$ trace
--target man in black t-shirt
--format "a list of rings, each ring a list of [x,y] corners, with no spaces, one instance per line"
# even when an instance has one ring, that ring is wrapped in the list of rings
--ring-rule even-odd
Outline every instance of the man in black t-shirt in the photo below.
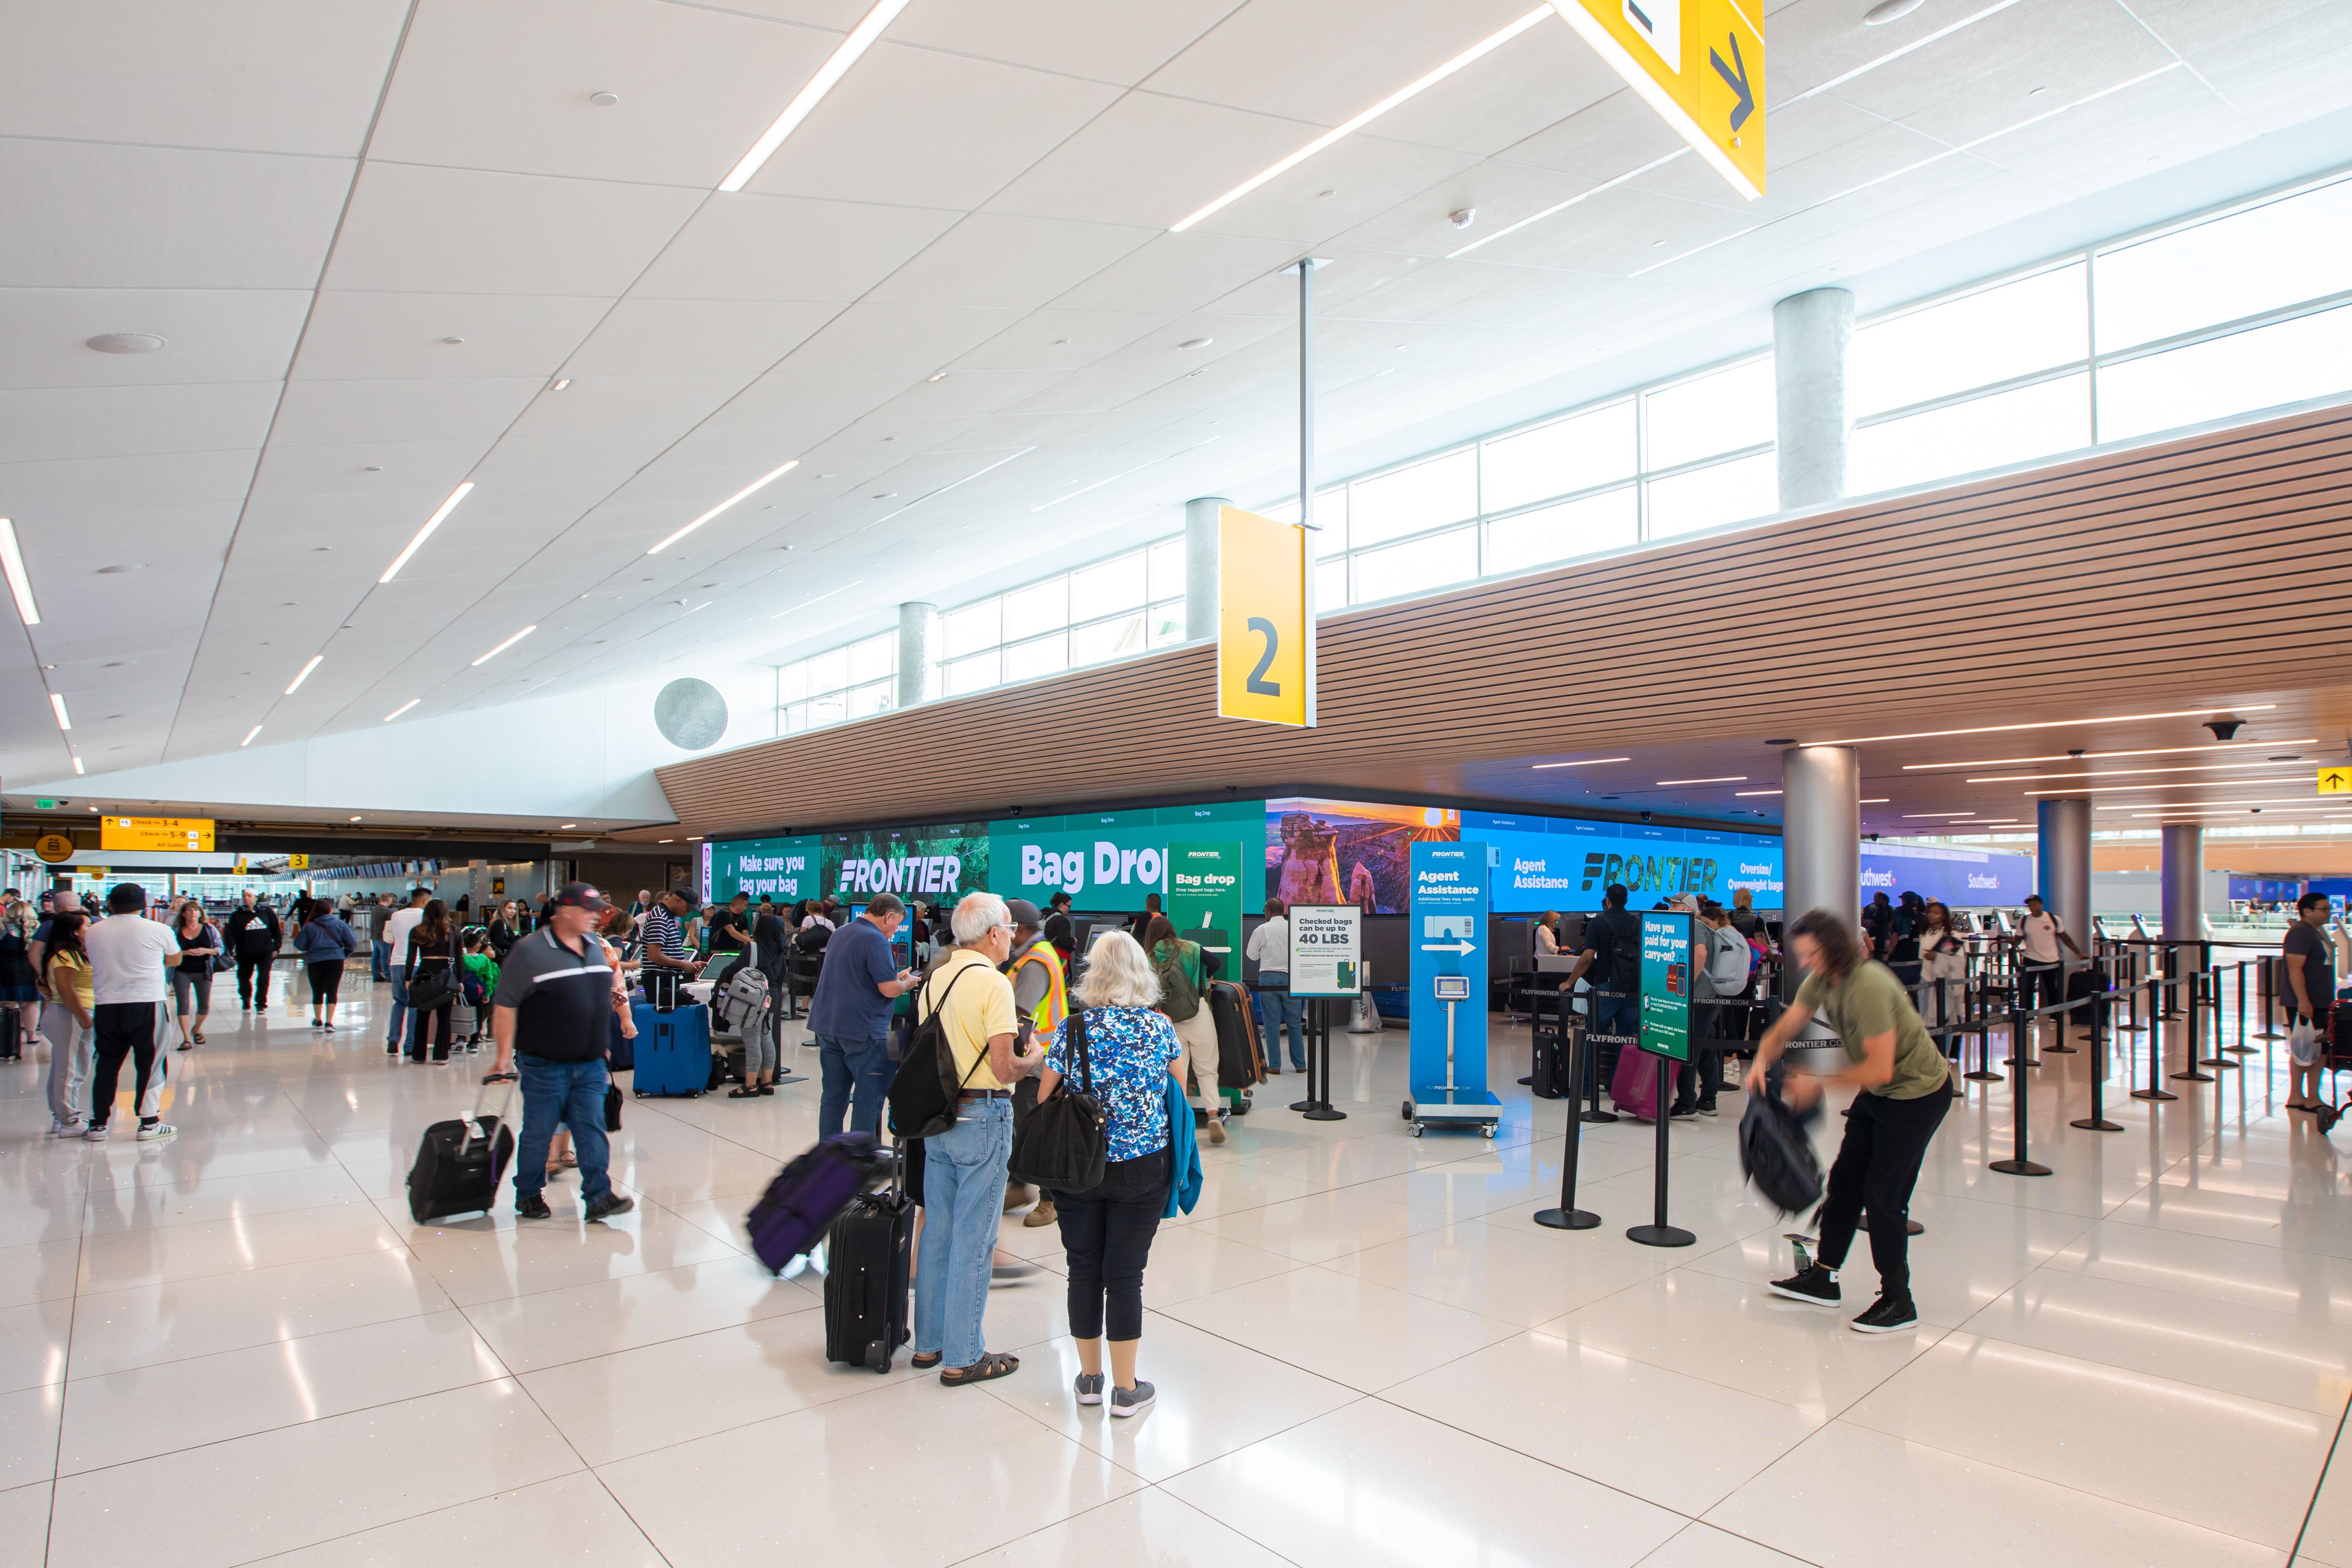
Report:
[[[514,944],[500,970],[492,1012],[496,1077],[520,1072],[524,1109],[515,1167],[517,1214],[527,1220],[550,1217],[551,1212],[541,1195],[550,1146],[559,1121],[571,1131],[581,1176],[584,1219],[593,1223],[634,1209],[634,1199],[614,1194],[609,1178],[609,1145],[604,1128],[610,1017],[617,1014],[625,1037],[636,1033],[625,991],[595,928],[609,907],[593,885],[572,881],[551,897],[548,924]]]
[[[1641,936],[1640,921],[1628,910],[1629,890],[1622,883],[1612,883],[1605,889],[1603,909],[1586,921],[1574,967],[1559,988],[1564,999],[1581,977],[1597,992],[1589,1002],[1591,1032],[1601,1036],[1629,1037],[1637,1034]],[[1587,1056],[1588,1089],[1598,1074],[1613,1070],[1617,1047],[1604,1046]]]
[[[2287,928],[2283,943],[2285,1000],[2290,1009],[2291,1026],[2298,1023],[2315,1028],[2324,1042],[2331,1032],[2336,981],[2332,942],[2325,928],[2333,909],[2327,895],[2310,891],[2298,899],[2295,921]],[[2308,1066],[2290,1058],[2290,1087],[2285,1107],[2290,1112],[2316,1110],[2325,1103],[2320,1088],[2321,1070],[2327,1055],[2325,1045]]]

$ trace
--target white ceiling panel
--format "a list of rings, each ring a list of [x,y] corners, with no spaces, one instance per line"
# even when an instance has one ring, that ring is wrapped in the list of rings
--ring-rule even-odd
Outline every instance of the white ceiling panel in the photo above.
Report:
[[[731,13],[728,8],[635,0],[420,0],[371,151],[372,158],[447,166],[714,188],[840,42],[835,34]],[[618,103],[598,107],[588,100],[598,91],[617,94]]]
[[[1322,126],[1136,90],[1124,97],[1023,174],[987,205],[994,210],[1052,217],[1081,215],[1097,221],[1166,228],[1314,138]]]
[[[853,301],[951,226],[961,215],[950,211],[740,194],[716,196],[699,210],[631,292],[638,298]]]
[[[2233,0],[2218,5],[2210,0],[2133,0],[2135,13],[2252,124],[2264,131],[2280,129],[2352,104],[2352,8],[2333,0]]]
[[[1299,142],[1352,117],[1529,12],[1533,0],[1452,0],[1441,6],[1416,0],[1250,0],[1142,84],[1151,91],[1310,122],[1313,127]],[[1457,74],[1475,73],[1494,62],[1491,54]],[[1552,17],[1538,26],[1568,32],[1566,25]]]
[[[258,447],[266,435],[279,388],[277,383],[243,383],[211,385],[78,387],[0,391],[0,464],[68,458],[101,458],[171,452],[215,452]]]
[[[289,384],[271,436],[272,446],[340,446],[373,442],[428,442],[494,436],[505,429],[545,384],[535,378],[463,378],[451,380],[305,381]]]
[[[963,0],[915,0],[893,25],[890,36],[903,41],[1126,86],[1137,83],[1242,5],[1244,0],[1155,0],[1149,5],[1105,5],[1097,0],[997,0],[982,8]]]
[[[786,370],[825,372],[888,371],[930,374],[1005,329],[1024,313],[1015,309],[920,306],[872,302],[852,306],[797,349],[785,363]]]
[[[673,430],[581,431],[553,435],[505,433],[470,473],[482,485],[515,479],[551,478],[572,472],[602,474],[617,481],[659,456],[677,439]]]
[[[2071,110],[2065,114],[1989,140],[1973,149],[1973,155],[2078,195],[2086,195],[2225,146],[2252,140],[2257,132],[2250,122],[2188,69],[2176,69]]]
[[[299,447],[274,441],[252,482],[256,497],[289,498],[303,496],[383,493],[421,487],[443,495],[471,470],[493,443],[488,437],[421,442],[371,442]]]
[[[0,514],[15,517],[20,528],[37,517],[71,515],[79,509],[177,504],[237,500],[246,494],[260,448],[250,448],[91,458],[56,459],[0,465]]]
[[[2116,0],[2021,0],[2018,5],[1832,89],[1836,97],[1955,145],[2008,129],[2088,95],[2174,63],[2176,57]]]
[[[1784,146],[1776,141],[1767,195],[1748,203],[1696,158],[1681,158],[1629,183],[1629,188],[1712,205],[1752,223],[1769,222],[1840,195],[1874,186],[1936,158],[1957,155],[1948,144],[1909,128],[1864,112],[1827,94],[1792,107],[1787,115],[1791,130]]]
[[[0,385],[21,387],[274,380],[283,376],[310,303],[310,294],[301,290],[0,289]],[[89,337],[118,331],[150,332],[168,340],[163,351],[134,355],[99,353],[86,346]]]
[[[1689,157],[1685,144],[1634,94],[1626,89],[1607,97],[1496,154],[1508,161],[1554,170],[1597,184],[1618,178],[1670,153]],[[1530,215],[1527,212],[1505,210],[1492,215],[1498,223],[1508,225]]]
[[[974,213],[877,287],[869,297],[875,300],[910,305],[1040,307],[1157,237],[1157,229],[1065,221],[1001,213]]]
[[[1622,277],[1692,248],[1752,228],[1757,222],[1748,216],[1707,205],[1654,195],[1629,185],[1601,192],[1556,217],[1500,239],[1477,254],[1493,263],[1539,267]]]
[[[1054,310],[1035,310],[955,362],[958,370],[1065,370],[1079,368],[1171,320],[1173,312]]]
[[[765,194],[963,209],[978,206],[1109,106],[1119,96],[1117,87],[884,41],[867,53],[759,173],[749,189]]]
[[[754,379],[750,374],[738,372],[720,374],[614,376],[574,376],[566,390],[541,395],[514,425],[517,436],[534,436],[664,430],[681,436]]]
[[[626,290],[702,199],[703,192],[659,186],[388,163],[371,161],[357,184],[325,282],[331,289],[617,296]]]
[[[1472,154],[1394,142],[1360,132],[1280,175],[1202,221],[1199,231],[1285,239],[1306,250],[1406,202],[1439,219],[1469,199],[1450,183],[1477,163]]]
[[[593,377],[762,372],[772,366],[838,311],[833,304],[777,300],[667,300],[634,298],[621,300],[562,368],[569,374]]]
[[[1180,313],[1199,309],[1249,282],[1275,274],[1299,256],[1298,247],[1278,239],[1192,231],[1160,236],[1055,300],[1056,310],[1133,312],[1156,310]]]
[[[1444,174],[1433,184],[1336,235],[1328,244],[1413,255],[1426,260],[1444,257],[1512,220],[1496,218],[1500,213],[1524,214],[1547,208],[1592,187],[1593,182],[1528,164],[1487,159]],[[1474,215],[1469,227],[1454,226],[1450,215],[1466,209]],[[1328,247],[1318,241],[1318,255]]]
[[[315,285],[355,165],[350,160],[253,154],[0,137],[0,203],[8,217],[0,226],[0,286],[142,289],[310,289]]]
[[[0,134],[174,146],[357,157],[398,39],[408,0],[208,0],[201,5],[154,5],[143,0],[6,0],[0,7]]]
[[[321,290],[292,374],[299,379],[373,380],[423,378],[513,377],[551,374],[611,308],[613,300],[574,296],[421,294]]]
[[[1371,129],[1382,138],[1490,156],[1622,89],[1623,82],[1601,57],[1564,25],[1548,20],[1383,116]]]

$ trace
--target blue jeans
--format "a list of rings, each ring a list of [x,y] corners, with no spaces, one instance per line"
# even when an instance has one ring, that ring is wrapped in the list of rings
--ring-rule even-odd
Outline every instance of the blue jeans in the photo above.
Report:
[[[390,980],[392,999],[386,1039],[388,1048],[397,1048],[402,1042],[408,1009],[408,995],[405,977],[394,974]]]
[[[862,1041],[819,1034],[821,1084],[818,1132],[821,1138],[842,1132],[845,1110],[853,1131],[877,1132],[895,1068],[889,1058],[887,1036]]]
[[[391,945],[387,941],[376,940],[372,942],[372,976],[375,981],[383,982],[390,980],[390,960]]]
[[[552,1138],[559,1123],[570,1130],[581,1175],[583,1203],[593,1204],[612,1195],[608,1173],[609,1145],[604,1119],[608,1074],[603,1059],[567,1064],[520,1053],[515,1057],[524,1106],[514,1177],[519,1209],[546,1185],[546,1166]]]
[[[984,1351],[982,1323],[1012,1146],[1013,1108],[1009,1099],[992,1099],[961,1104],[957,1123],[944,1134],[925,1140],[924,1221],[915,1287],[914,1353],[942,1353],[944,1366],[961,1369],[978,1361]]]
[[[1287,1035],[1290,1064],[1294,1070],[1303,1070],[1307,1065],[1303,1022],[1303,1002],[1289,993],[1287,973],[1262,971],[1259,979],[1260,985],[1280,984],[1280,990],[1255,990],[1253,994],[1262,1043],[1270,1065],[1278,1066],[1281,1055],[1277,1032]],[[1275,1022],[1267,1023],[1269,1012]]]

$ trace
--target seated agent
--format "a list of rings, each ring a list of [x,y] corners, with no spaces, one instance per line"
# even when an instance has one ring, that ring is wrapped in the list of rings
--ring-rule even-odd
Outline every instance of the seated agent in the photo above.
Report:
[[[1768,1070],[1817,1012],[1834,1028],[1850,1068],[1835,1076],[1788,1075],[1785,1087],[1789,1102],[1801,1107],[1816,1101],[1826,1086],[1861,1089],[1847,1112],[1843,1141],[1827,1179],[1827,1194],[1820,1214],[1817,1260],[1796,1276],[1770,1283],[1776,1295],[1832,1310],[1842,1304],[1838,1278],[1859,1220],[1867,1209],[1872,1258],[1882,1285],[1878,1301],[1849,1324],[1858,1333],[1890,1333],[1916,1326],[1907,1264],[1906,1211],[1927,1149],[1950,1106],[1948,1068],[1893,971],[1867,956],[1857,930],[1842,917],[1816,909],[1790,927],[1788,950],[1806,975],[1792,1004],[1761,1040],[1745,1086],[1749,1094],[1766,1093]]]
[[[501,970],[491,1022],[496,1046],[492,1079],[512,1076],[519,1063],[525,1112],[515,1162],[516,1213],[524,1219],[547,1218],[551,1212],[541,1194],[546,1181],[550,1146],[559,1121],[571,1131],[581,1174],[584,1220],[592,1223],[633,1210],[634,1199],[613,1193],[608,1174],[609,1147],[604,1123],[610,1016],[617,1015],[624,1037],[635,1037],[632,1009],[595,927],[608,907],[595,886],[572,881],[552,896],[549,923],[515,944]]]

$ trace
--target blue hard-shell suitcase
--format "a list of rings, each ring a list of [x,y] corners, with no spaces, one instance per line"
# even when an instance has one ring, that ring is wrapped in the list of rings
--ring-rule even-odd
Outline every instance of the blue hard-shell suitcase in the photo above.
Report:
[[[693,1096],[704,1093],[710,1082],[712,1061],[709,1009],[699,1005],[684,1005],[666,1013],[642,1003],[634,1008],[636,1035],[632,1084],[636,1096]]]

